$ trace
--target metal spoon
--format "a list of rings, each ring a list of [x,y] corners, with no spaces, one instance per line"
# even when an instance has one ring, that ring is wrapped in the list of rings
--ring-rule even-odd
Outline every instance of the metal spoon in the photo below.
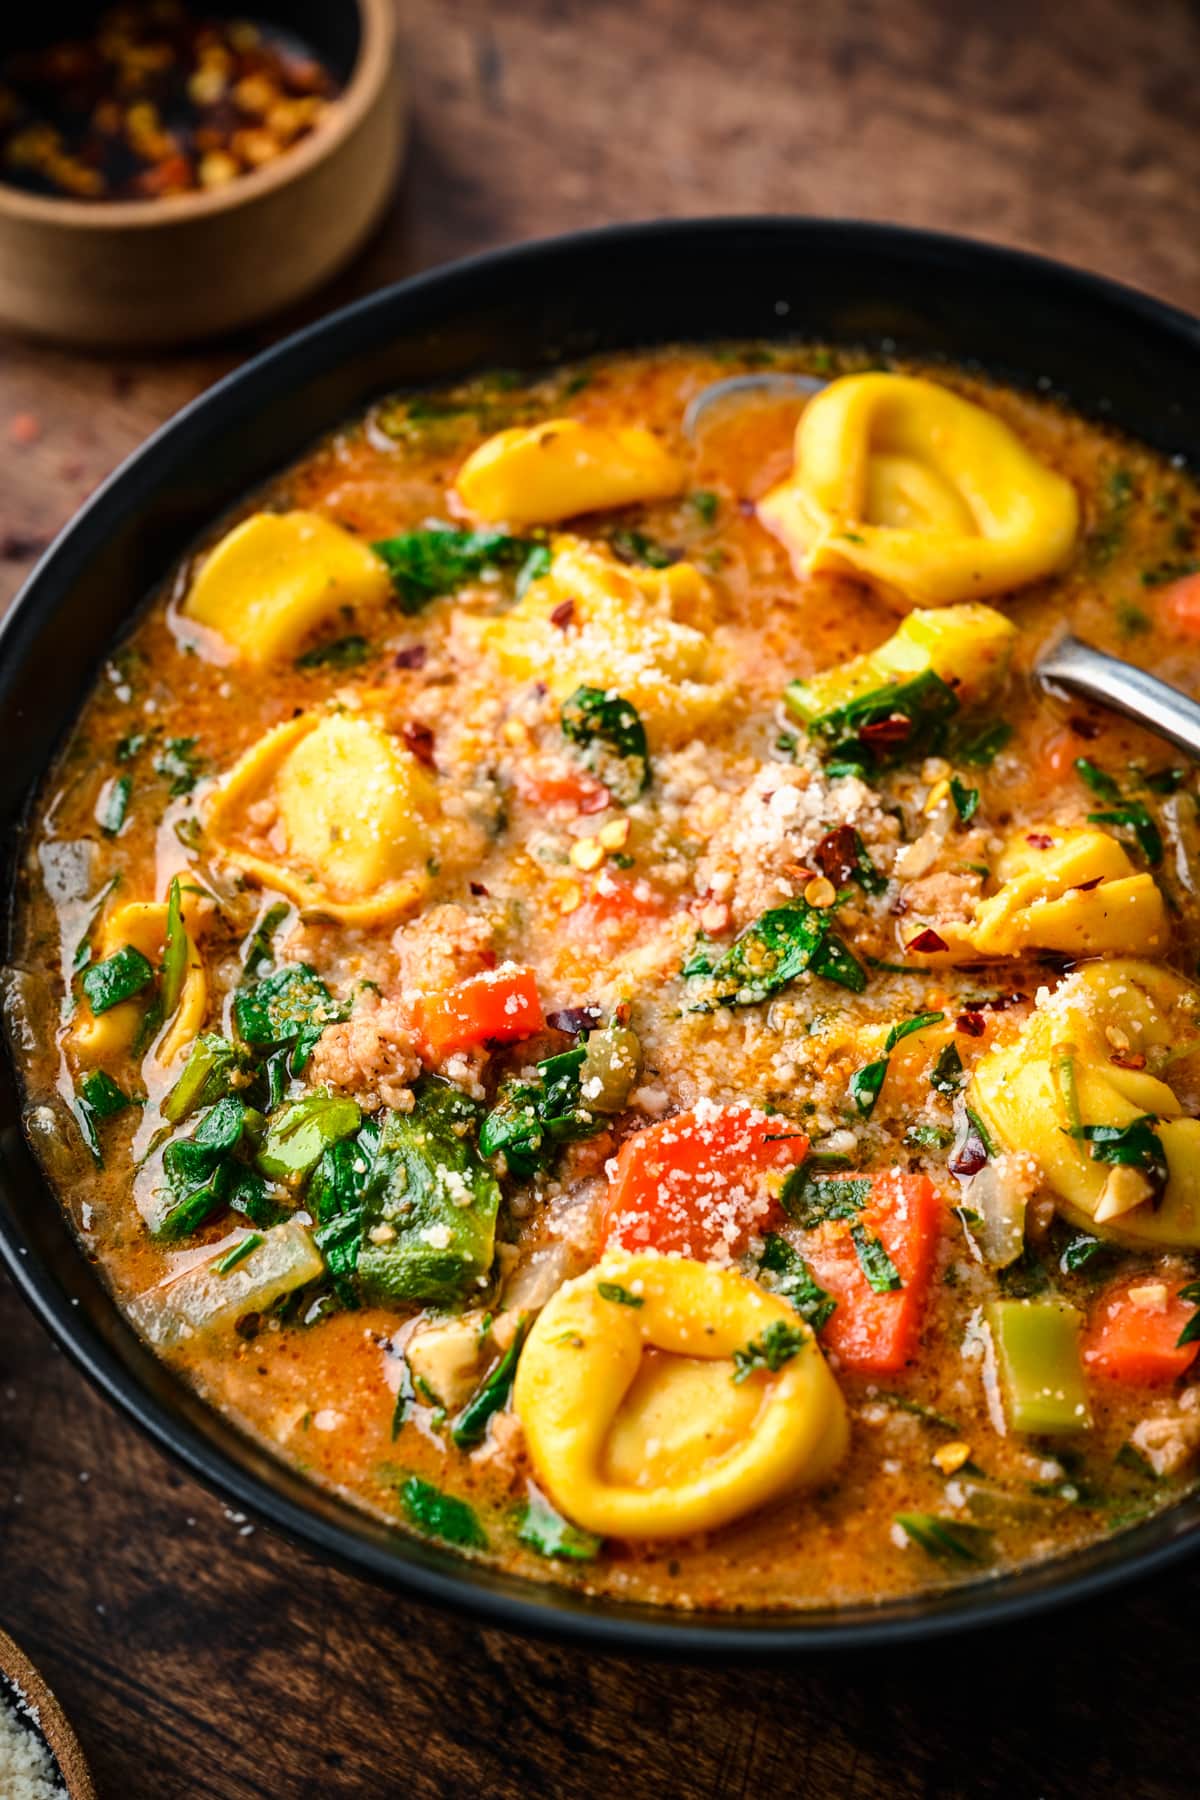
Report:
[[[1041,655],[1033,671],[1042,682],[1109,707],[1142,724],[1200,761],[1200,704],[1171,685],[1068,634]]]
[[[731,400],[743,400],[758,397],[801,395],[809,397],[828,385],[827,380],[806,374],[765,371],[734,376],[708,384],[691,399],[684,412],[682,426],[685,435],[694,438],[705,414],[711,409]]]

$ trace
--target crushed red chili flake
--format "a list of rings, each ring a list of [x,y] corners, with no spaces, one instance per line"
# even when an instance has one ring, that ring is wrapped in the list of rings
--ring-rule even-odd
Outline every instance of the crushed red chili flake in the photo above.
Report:
[[[472,895],[476,897],[489,897],[490,891],[484,883],[472,879],[469,884],[469,888]]]
[[[575,613],[575,603],[573,599],[568,598],[554,607],[549,616],[551,624],[564,631],[572,621]]]
[[[857,872],[859,860],[857,834],[852,826],[844,824],[829,831],[815,847],[812,854],[822,874],[837,887],[845,886]]]
[[[870,747],[889,747],[904,743],[912,732],[912,721],[903,714],[895,713],[881,720],[865,724],[858,733],[859,741]]]
[[[1087,881],[1073,885],[1068,891],[1081,892],[1088,892],[1098,887],[1104,878],[1100,875]]]
[[[913,939],[907,943],[906,950],[921,953],[931,953],[945,951],[948,947],[944,939],[934,930],[930,927],[926,927]]]
[[[972,1037],[978,1037],[983,1035],[986,1029],[986,1021],[981,1013],[977,1011],[971,1010],[959,1014],[956,1020],[956,1031]]]
[[[13,51],[0,61],[0,174],[6,182],[39,194],[87,201],[142,200],[216,189],[274,160],[318,125],[338,87],[332,74],[300,39],[278,26],[191,13],[179,0],[131,0],[101,13],[90,36],[56,42],[47,48]]]
[[[427,659],[427,650],[425,644],[417,643],[402,649],[395,654],[393,661],[393,666],[399,669],[418,670],[424,667]]]
[[[1111,1054],[1109,1059],[1111,1063],[1120,1068],[1132,1070],[1141,1070],[1145,1068],[1147,1060],[1146,1056],[1143,1052],[1114,1050]]]
[[[434,732],[426,725],[409,721],[401,727],[401,737],[412,755],[424,766],[432,769],[434,765],[433,749],[434,743]]]
[[[1072,716],[1068,721],[1070,730],[1076,735],[1086,740],[1093,740],[1100,735],[1102,727],[1098,722],[1083,716]]]
[[[1044,833],[1027,833],[1026,838],[1027,843],[1032,847],[1040,849],[1047,849],[1052,847],[1054,839],[1049,835]]]

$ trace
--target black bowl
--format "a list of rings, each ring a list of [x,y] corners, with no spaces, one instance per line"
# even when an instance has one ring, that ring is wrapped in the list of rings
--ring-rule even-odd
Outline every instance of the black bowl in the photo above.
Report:
[[[1200,465],[1200,323],[1140,294],[1030,256],[942,236],[866,224],[780,219],[732,219],[616,227],[486,255],[383,291],[296,335],[220,383],[149,440],[95,495],[37,566],[0,632],[0,808],[10,897],[25,816],[36,787],[115,636],[191,540],[239,495],[297,457],[311,440],[388,388],[427,384],[493,365],[531,369],[579,353],[676,340],[785,336],[877,345],[977,366],[1014,383],[1061,392],[1079,411],[1117,424],[1156,447]],[[306,1482],[203,1404],[131,1332],[75,1239],[22,1134],[19,1084],[9,1058],[0,1059],[0,1248],[28,1301],[82,1368],[164,1447],[235,1503],[342,1564],[425,1598],[459,1605],[509,1626],[553,1631],[593,1642],[686,1654],[804,1650],[892,1642],[1015,1617],[1102,1590],[1171,1562],[1200,1538],[1200,1496],[1094,1547],[1021,1572],[912,1601],[783,1615],[693,1615],[591,1600],[480,1568],[383,1526]]]

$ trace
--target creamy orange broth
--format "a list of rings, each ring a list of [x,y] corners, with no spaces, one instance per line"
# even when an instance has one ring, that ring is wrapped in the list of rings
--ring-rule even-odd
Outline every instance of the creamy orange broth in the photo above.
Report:
[[[294,1300],[163,1351],[206,1398],[293,1465],[405,1529],[398,1490],[414,1474],[471,1504],[488,1545],[477,1553],[523,1574],[617,1596],[685,1607],[790,1608],[880,1598],[998,1572],[1079,1546],[1171,1501],[1192,1480],[1189,1377],[1151,1389],[1088,1375],[1092,1430],[1062,1442],[1005,1431],[977,1320],[990,1297],[1056,1291],[1089,1315],[1117,1277],[1194,1279],[1195,1256],[1117,1250],[1077,1274],[1060,1266],[1071,1232],[1032,1197],[1024,1258],[1000,1275],[973,1254],[946,1146],[904,1140],[914,1120],[952,1131],[952,1100],[929,1087],[933,1051],[914,1038],[901,1048],[869,1120],[847,1098],[861,1025],[941,1011],[965,1070],[1020,1031],[1038,989],[1058,981],[1065,960],[1033,956],[979,969],[874,967],[904,962],[904,880],[873,901],[854,888],[838,929],[870,974],[862,996],[806,975],[761,1004],[690,1013],[681,969],[702,930],[724,945],[755,916],[761,861],[779,853],[733,816],[746,793],[787,779],[804,733],[779,710],[785,684],[878,645],[898,620],[864,585],[841,576],[798,578],[752,504],[789,471],[798,399],[730,407],[689,444],[679,430],[684,404],[706,382],[765,364],[831,372],[873,366],[865,356],[733,347],[605,358],[528,384],[488,378],[431,404],[389,401],[330,435],[211,535],[256,509],[313,509],[369,542],[454,515],[449,493],[465,456],[496,429],[552,417],[648,426],[687,461],[685,496],[571,523],[585,540],[633,530],[704,572],[714,596],[709,631],[728,672],[728,699],[695,737],[652,754],[653,784],[630,809],[580,810],[579,765],[544,687],[505,676],[463,625],[512,605],[512,574],[470,582],[408,617],[395,605],[368,625],[325,626],[316,642],[361,631],[369,646],[356,667],[299,666],[293,657],[249,673],[180,615],[202,545],[116,647],[47,783],[28,853],[19,969],[9,996],[28,1026],[19,1048],[35,1139],[82,1241],[124,1305],[246,1223],[223,1208],[179,1243],[156,1241],[135,1204],[134,1158],[146,1155],[168,1078],[124,1052],[101,1063],[124,1091],[147,1102],[97,1122],[103,1166],[88,1154],[68,1108],[87,1069],[71,1043],[75,947],[119,900],[160,899],[181,869],[206,893],[207,1030],[227,1031],[251,933],[273,899],[213,851],[203,822],[210,787],[269,728],[336,695],[351,716],[367,703],[432,762],[439,791],[459,798],[452,841],[414,918],[366,929],[288,914],[273,945],[277,960],[308,963],[370,1029],[379,1003],[403,1011],[419,985],[438,991],[506,958],[534,972],[544,1010],[626,1008],[644,1063],[624,1108],[529,1181],[503,1174],[496,1271],[472,1304],[510,1322],[480,1348],[479,1380],[495,1365],[517,1309],[531,1310],[598,1258],[609,1160],[636,1130],[696,1103],[747,1101],[844,1150],[855,1172],[898,1167],[929,1174],[942,1204],[933,1275],[912,1360],[887,1378],[833,1366],[850,1411],[850,1452],[834,1478],[701,1537],[639,1544],[610,1538],[590,1561],[550,1560],[519,1543],[514,1522],[532,1476],[511,1410],[468,1452],[452,1447],[445,1413],[420,1395],[397,1407],[405,1345],[421,1310],[320,1302],[321,1282]],[[1081,755],[1123,783],[1131,766],[1158,772],[1183,759],[1112,715],[1048,698],[1027,677],[1041,646],[1064,626],[1200,694],[1194,650],[1162,600],[1195,550],[1200,507],[1192,480],[1161,458],[1042,400],[939,367],[927,373],[1006,419],[1042,461],[1071,478],[1084,510],[1079,546],[1066,572],[996,603],[1019,627],[1011,684],[988,711],[1014,728],[992,766],[958,771],[982,796],[973,820],[948,833],[930,873],[987,864],[1008,832],[1031,821],[1079,822],[1100,805],[1073,768]],[[1170,965],[1190,974],[1197,954],[1195,780],[1189,768],[1176,794],[1148,798],[1167,845],[1159,876],[1173,909]],[[926,829],[925,803],[941,772],[917,764],[880,778],[856,827],[883,867]],[[487,1108],[502,1080],[573,1043],[549,1027],[531,1041],[444,1058],[434,1068]],[[894,1522],[915,1510],[983,1527],[975,1560],[931,1557]],[[357,1076],[320,1045],[292,1092],[322,1077],[381,1105],[388,1068]],[[1159,1477],[1126,1447],[1143,1422],[1162,1416],[1161,1435],[1183,1447]],[[593,869],[571,860],[572,847],[628,815],[629,835]],[[95,822],[120,776],[131,782],[126,821],[109,836]],[[821,822],[848,822],[837,779],[813,776]],[[177,766],[154,767],[183,738],[197,785],[171,797]],[[709,879],[726,850],[738,870],[732,888]]]

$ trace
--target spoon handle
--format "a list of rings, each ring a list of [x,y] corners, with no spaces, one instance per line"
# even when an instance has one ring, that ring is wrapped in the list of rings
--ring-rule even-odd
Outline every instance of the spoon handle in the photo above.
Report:
[[[1200,761],[1200,705],[1179,690],[1140,669],[1067,634],[1040,657],[1034,671],[1041,680],[1114,709],[1157,733]]]

